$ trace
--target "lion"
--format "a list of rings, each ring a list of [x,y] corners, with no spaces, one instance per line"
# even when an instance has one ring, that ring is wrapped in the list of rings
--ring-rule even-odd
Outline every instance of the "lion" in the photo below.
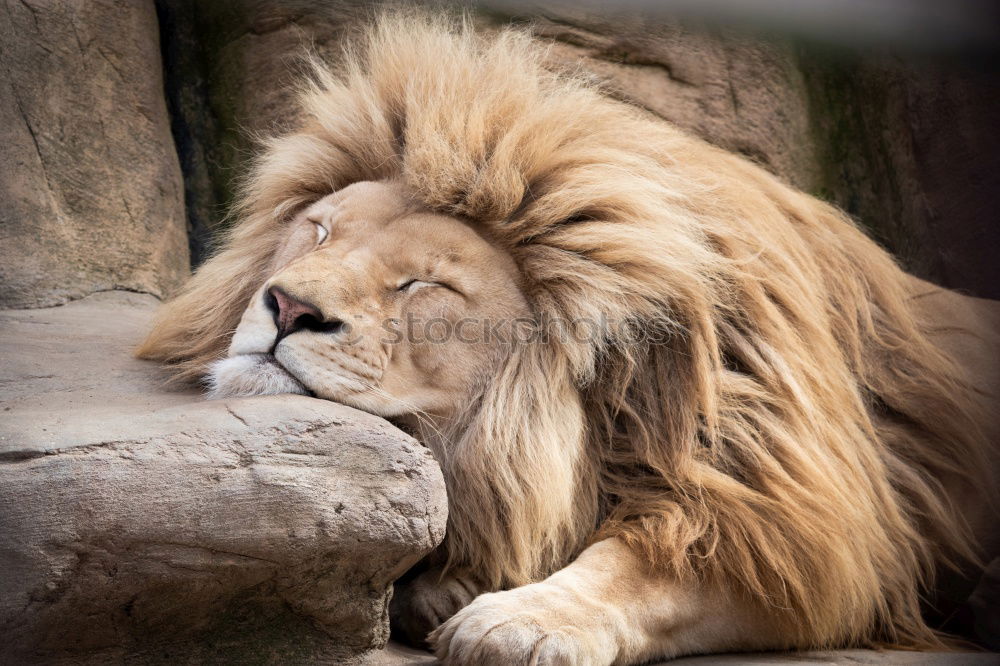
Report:
[[[398,583],[391,612],[395,630],[417,642],[426,640],[446,664],[631,664],[683,655],[741,650],[866,646],[941,647],[945,641],[920,612],[938,570],[975,570],[989,554],[976,535],[997,518],[990,493],[998,429],[990,407],[999,390],[995,348],[1000,318],[995,304],[950,292],[909,276],[839,209],[790,187],[760,167],[606,94],[592,81],[543,67],[543,51],[528,34],[513,28],[482,36],[463,21],[411,14],[376,20],[334,70],[317,64],[301,95],[302,120],[296,130],[267,140],[241,191],[233,225],[220,250],[160,312],[138,355],[168,363],[181,379],[206,382],[213,397],[299,392],[393,419],[431,449],[443,469],[451,508],[443,545]]]

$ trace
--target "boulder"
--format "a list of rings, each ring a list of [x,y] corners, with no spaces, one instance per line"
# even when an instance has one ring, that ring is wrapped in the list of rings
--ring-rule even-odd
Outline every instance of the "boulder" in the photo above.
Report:
[[[387,605],[393,581],[443,539],[447,498],[441,473],[428,450],[384,420],[340,405],[302,396],[276,396],[206,402],[196,391],[167,391],[155,365],[130,358],[130,352],[157,301],[147,296],[107,291],[58,308],[0,312],[0,526],[0,662],[209,661],[275,663],[354,660],[384,646],[388,636]]]
[[[116,288],[163,295],[178,287],[190,271],[181,174],[173,144],[164,98],[157,20],[153,0],[120,1],[52,2],[6,0],[0,27],[0,140],[5,156],[0,182],[0,308],[42,307],[61,303],[94,292]]]

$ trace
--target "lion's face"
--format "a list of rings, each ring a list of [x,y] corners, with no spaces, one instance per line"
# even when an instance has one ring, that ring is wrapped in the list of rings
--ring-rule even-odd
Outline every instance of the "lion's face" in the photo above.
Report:
[[[486,323],[509,321],[529,313],[518,285],[518,272],[512,259],[497,245],[464,221],[426,211],[413,203],[398,184],[365,182],[352,185],[313,204],[292,219],[270,266],[271,277],[255,292],[233,337],[227,358],[212,366],[211,383],[216,397],[293,392],[313,394],[387,417],[417,412],[445,415],[460,407],[479,381],[487,377],[502,353],[503,342],[482,334]]]

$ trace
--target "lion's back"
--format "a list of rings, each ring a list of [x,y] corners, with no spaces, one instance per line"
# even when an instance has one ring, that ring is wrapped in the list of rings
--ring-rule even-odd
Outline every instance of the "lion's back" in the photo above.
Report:
[[[974,387],[981,406],[982,424],[990,443],[993,462],[1000,469],[1000,354],[1000,301],[973,297],[940,287],[910,275],[909,284],[917,314],[924,321],[931,340],[959,364]],[[973,514],[972,520],[979,523],[980,531],[991,526],[993,534],[982,535],[993,547],[991,554],[1000,554],[1000,531],[993,527],[994,515],[976,520]],[[979,513],[974,509],[979,503],[962,501],[963,489],[948,489],[959,498],[960,506],[969,507],[972,514]]]

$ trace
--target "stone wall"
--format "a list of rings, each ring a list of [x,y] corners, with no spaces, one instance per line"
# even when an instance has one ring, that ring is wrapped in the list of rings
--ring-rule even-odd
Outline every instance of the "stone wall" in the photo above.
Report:
[[[188,275],[189,264],[182,178],[172,141],[163,89],[157,18],[152,0],[96,0],[85,2],[49,2],[4,0],[0,28],[0,144],[4,162],[0,182],[0,307],[36,307],[58,304],[101,290],[124,289],[162,297],[177,288]]]

